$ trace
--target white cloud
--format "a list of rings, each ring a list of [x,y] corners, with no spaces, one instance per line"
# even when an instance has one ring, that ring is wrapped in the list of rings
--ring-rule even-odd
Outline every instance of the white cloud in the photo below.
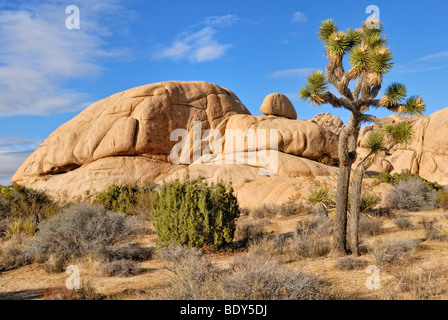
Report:
[[[174,39],[170,45],[161,47],[153,53],[153,58],[158,59],[169,59],[177,61],[186,60],[192,63],[198,63],[215,60],[225,55],[228,50],[232,45],[230,44],[221,44],[216,38],[219,27],[227,27],[240,20],[236,15],[226,15],[224,16],[214,16],[205,18],[200,24],[201,28],[196,31],[183,32]]]
[[[221,27],[226,26],[230,26],[237,22],[241,21],[240,20],[238,16],[230,14],[222,16],[211,16],[207,17],[203,20],[203,24],[210,26],[217,26]]]
[[[270,78],[291,78],[304,77],[311,73],[314,69],[312,68],[295,68],[297,69],[292,69],[280,70],[272,73],[267,76]]]
[[[102,72],[99,59],[121,56],[123,52],[107,46],[106,37],[111,35],[110,31],[104,25],[99,22],[103,15],[117,10],[116,1],[112,1],[102,4],[98,1],[90,1],[82,0],[77,2],[81,11],[81,30],[68,30],[65,26],[65,19],[69,16],[65,12],[66,3],[62,1],[53,1],[43,4],[32,1],[25,6],[20,3],[16,8],[0,11],[0,37],[1,41],[0,52],[0,116],[5,116],[27,114],[47,114],[72,111],[85,107],[88,97],[84,93],[64,88],[64,83],[72,79],[82,79],[95,77]]]
[[[303,23],[307,21],[307,17],[306,16],[303,12],[297,11],[292,16],[291,22],[294,23]]]
[[[424,56],[413,60],[407,63],[397,65],[392,71],[399,73],[412,73],[425,72],[437,70],[444,69],[448,67],[448,51],[440,52]]]

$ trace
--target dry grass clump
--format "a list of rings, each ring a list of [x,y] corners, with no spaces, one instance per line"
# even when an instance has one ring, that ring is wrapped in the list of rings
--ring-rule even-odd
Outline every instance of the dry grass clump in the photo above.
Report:
[[[394,290],[388,293],[388,298],[394,300],[402,300],[406,299],[417,300],[427,300],[432,299],[446,292],[447,278],[447,268],[442,266],[437,266],[426,268],[413,269],[407,266],[399,266],[390,272],[398,282]]]
[[[369,250],[375,261],[375,264],[380,267],[384,266],[397,264],[402,262],[408,257],[411,252],[418,248],[419,244],[419,240],[412,240],[409,239],[405,240],[400,240],[396,241],[388,240],[379,240],[375,241],[371,249]]]
[[[222,269],[215,267],[199,250],[180,247],[170,247],[162,249],[159,256],[167,261],[167,269],[172,272],[172,282],[170,286],[162,295],[163,299],[188,300],[215,299],[224,300],[275,300],[279,299],[308,300],[325,299],[326,295],[319,290],[323,282],[311,275],[287,269],[286,267],[270,262],[263,258],[247,254],[236,257],[230,267]]]
[[[339,258],[336,262],[336,266],[338,269],[345,270],[352,270],[365,268],[368,264],[368,262],[364,260],[351,257],[342,257],[344,258]]]
[[[302,258],[306,258],[326,256],[330,252],[331,248],[330,240],[328,238],[331,232],[331,220],[325,217],[316,216],[308,220],[299,221],[296,234],[292,238],[288,239],[288,247],[289,251],[293,256],[297,256]]]
[[[101,265],[102,274],[110,277],[115,276],[122,277],[126,277],[130,276],[137,275],[141,270],[137,262],[129,260],[113,260],[115,261],[106,262]]]
[[[425,232],[425,239],[428,240],[433,240],[441,238],[445,236],[440,232],[441,228],[437,218],[429,219],[423,217],[419,222],[419,223],[423,228]]]
[[[359,234],[362,236],[374,236],[378,235],[382,233],[382,227],[384,222],[381,218],[375,217],[368,217],[364,215],[360,217],[359,222]]]
[[[401,215],[396,217],[395,217],[393,221],[395,225],[398,229],[403,230],[412,229],[414,226],[409,216]]]

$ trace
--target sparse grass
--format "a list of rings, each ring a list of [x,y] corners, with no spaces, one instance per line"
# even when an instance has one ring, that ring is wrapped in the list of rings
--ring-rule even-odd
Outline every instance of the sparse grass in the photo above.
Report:
[[[262,219],[278,217],[288,217],[292,216],[296,214],[300,211],[300,206],[292,203],[279,204],[281,205],[273,204],[264,204],[255,209],[251,210],[250,215],[253,219]]]
[[[350,257],[344,257],[336,260],[336,266],[338,269],[345,270],[352,270],[365,268],[368,264],[368,262],[364,260],[356,258]]]
[[[331,231],[331,223],[330,219],[323,217],[315,217],[308,220],[299,221],[297,228],[297,232],[292,238],[288,239],[288,247],[289,251],[293,256],[297,256],[302,258],[306,258],[326,256],[330,252],[331,248],[330,240],[328,238]]]

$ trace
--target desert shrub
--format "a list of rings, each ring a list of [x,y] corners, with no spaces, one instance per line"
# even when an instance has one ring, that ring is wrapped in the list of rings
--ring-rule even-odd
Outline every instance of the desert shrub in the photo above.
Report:
[[[250,242],[257,241],[261,240],[266,234],[266,226],[270,222],[266,220],[259,220],[261,221],[250,222],[238,223],[237,226],[234,239],[243,247],[247,246]]]
[[[21,244],[16,241],[13,241],[0,247],[0,271],[5,271],[12,270],[31,263],[33,259],[33,257],[27,249],[27,247],[23,244]]]
[[[396,185],[403,181],[412,180],[418,180],[422,182],[429,190],[438,190],[436,191],[443,189],[443,186],[442,186],[436,182],[432,182],[427,180],[416,174],[406,173],[396,173],[392,175],[390,173],[384,172],[386,173],[381,173],[375,176],[378,179],[382,182],[391,184],[395,186]]]
[[[390,272],[396,279],[398,283],[394,291],[389,292],[389,299],[396,300],[410,299],[413,300],[427,300],[435,297],[445,292],[446,290],[446,267],[438,266],[427,268],[422,268],[416,271],[406,266],[399,266]]]
[[[447,211],[448,209],[448,190],[447,190],[444,188],[439,190],[437,195],[436,197],[436,201],[439,206],[440,207],[445,211]]]
[[[143,187],[141,187],[136,184],[128,184],[130,185],[117,186],[113,186],[103,192],[96,195],[95,203],[102,205],[108,210],[117,212],[121,212],[127,215],[144,214],[148,215],[151,207],[151,201],[154,190],[154,184],[149,184]]]
[[[96,292],[96,290],[91,286],[89,282],[82,282],[80,289],[72,290],[65,288],[67,287],[59,288],[54,288],[52,287],[42,290],[42,296],[43,300],[104,300],[105,296]]]
[[[253,219],[261,219],[279,217],[288,217],[297,214],[299,211],[299,206],[295,204],[291,203],[287,203],[283,204],[264,204],[255,209],[251,210],[250,215]]]
[[[53,254],[60,256],[70,255],[76,258],[89,254],[97,254],[101,252],[106,248],[121,244],[124,241],[130,239],[133,231],[123,214],[107,212],[106,213],[102,207],[90,205],[77,204],[66,208],[60,214],[53,216],[41,224],[39,232],[36,235],[36,239],[31,243],[31,247],[37,259],[44,260]]]
[[[231,186],[225,186],[221,183],[209,185],[202,181],[192,182],[187,179],[182,183],[177,180],[163,185],[160,192],[154,195],[152,220],[160,241],[165,244],[177,244],[200,248],[207,247],[219,249],[232,242],[235,231],[235,221],[240,213],[237,199]]]
[[[365,267],[368,265],[367,261],[350,257],[344,257],[336,260],[336,267],[342,270],[351,270],[360,269]]]
[[[394,218],[394,220],[393,220],[396,227],[401,230],[411,229],[413,226],[413,224],[409,217],[410,216],[406,216],[402,215]]]
[[[362,193],[361,196],[360,207],[360,211],[361,213],[368,212],[371,210],[379,203],[380,199],[378,196],[372,193]]]
[[[425,239],[428,240],[434,240],[442,237],[440,226],[438,224],[438,219],[434,218],[430,219],[423,217],[419,222],[419,223],[423,228],[425,232]]]
[[[331,245],[329,239],[324,239],[315,234],[295,234],[289,241],[289,245],[288,249],[291,254],[304,258],[320,257],[328,255],[331,249]]]
[[[193,300],[210,299],[215,294],[213,286],[214,281],[213,266],[211,262],[204,257],[201,250],[194,248],[188,248],[181,246],[171,246],[162,247],[159,252],[160,258],[165,261],[165,268],[171,272],[172,276],[172,282],[169,289],[163,294],[163,298],[174,300]]]
[[[23,232],[32,235],[37,231],[37,227],[39,223],[55,214],[59,210],[59,205],[48,196],[45,193],[26,188],[18,185],[13,185],[8,187],[0,186],[0,220],[6,220],[6,230],[8,235],[15,235]]]
[[[330,241],[327,239],[331,232],[331,220],[328,218],[318,216],[307,220],[303,220],[298,222],[296,234],[288,240],[288,249],[290,254],[304,258],[327,256],[331,249]]]
[[[389,218],[393,216],[393,213],[391,209],[389,208],[384,207],[380,207],[378,208],[374,208],[367,211],[366,212],[369,216],[374,217],[378,217]]]
[[[172,282],[162,297],[166,299],[185,300],[217,299],[222,300],[273,300],[279,299],[306,300],[322,299],[326,297],[321,291],[322,281],[311,275],[296,271],[290,270],[283,266],[270,262],[265,259],[251,255],[236,257],[230,267],[226,269],[219,269],[213,266],[209,260],[202,255],[200,250],[183,248],[178,246],[165,248],[160,254],[168,263],[167,267],[172,273]]]
[[[414,250],[418,248],[419,242],[416,240],[400,240],[396,241],[384,240],[377,240],[372,246],[369,250],[373,257],[377,266],[381,267],[386,265],[390,265],[397,264],[403,261]]]
[[[112,246],[105,248],[102,254],[108,261],[121,260],[144,261],[150,260],[153,256],[155,252],[155,248],[146,248],[142,247],[137,244],[133,244],[125,246],[117,246],[119,247]]]
[[[300,271],[291,270],[281,265],[276,264],[259,257],[245,255],[236,257],[230,269],[225,273],[220,276],[219,281],[222,294],[220,299],[227,300],[321,300],[326,298],[326,295],[321,291],[322,281],[312,275],[307,274]]]
[[[413,177],[406,180],[403,180],[397,183],[387,196],[387,204],[393,209],[403,209],[411,211],[415,211],[427,209],[431,209],[437,206],[434,191],[427,186],[421,179]]]
[[[362,215],[359,219],[359,233],[360,235],[369,236],[375,236],[381,234],[382,231],[383,221],[381,218],[373,217],[368,217],[364,215]]]
[[[135,275],[139,273],[140,269],[138,265],[135,261],[122,259],[124,260],[115,260],[108,262],[102,263],[101,268],[102,274],[110,277],[115,276],[122,277],[126,277]]]

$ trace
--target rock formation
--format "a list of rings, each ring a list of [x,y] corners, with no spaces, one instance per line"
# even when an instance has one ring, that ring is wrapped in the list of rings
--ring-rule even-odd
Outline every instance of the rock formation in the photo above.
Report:
[[[297,114],[294,107],[290,101],[285,95],[278,93],[272,93],[265,98],[260,108],[260,110],[264,115],[271,116],[285,117],[286,118],[296,120],[297,118]]]
[[[267,178],[265,170],[269,164],[260,162],[252,163],[223,163],[213,154],[206,164],[201,161],[197,164],[174,164],[170,154],[178,140],[172,139],[171,134],[175,129],[184,129],[193,136],[196,126],[200,124],[200,135],[213,128],[223,135],[222,144],[226,143],[227,129],[243,135],[250,128],[259,133],[261,129],[278,129],[275,177],[281,177],[293,183],[296,176],[321,176],[328,177],[336,173],[336,168],[327,166],[316,161],[323,157],[337,158],[337,135],[311,121],[287,119],[296,117],[294,109],[287,98],[275,94],[265,101],[278,116],[272,117],[254,117],[231,91],[210,83],[200,82],[172,82],[152,84],[127,90],[95,103],[53,132],[19,169],[13,177],[13,182],[44,191],[59,198],[73,197],[100,192],[115,184],[144,183],[148,181],[159,182],[185,176],[187,167],[191,176],[201,176],[210,181],[230,180],[241,189],[248,183]],[[266,143],[251,147],[244,143],[226,151],[232,156],[241,152],[247,154],[266,150],[271,143],[269,138]],[[206,139],[200,142],[200,152],[211,143]]]

